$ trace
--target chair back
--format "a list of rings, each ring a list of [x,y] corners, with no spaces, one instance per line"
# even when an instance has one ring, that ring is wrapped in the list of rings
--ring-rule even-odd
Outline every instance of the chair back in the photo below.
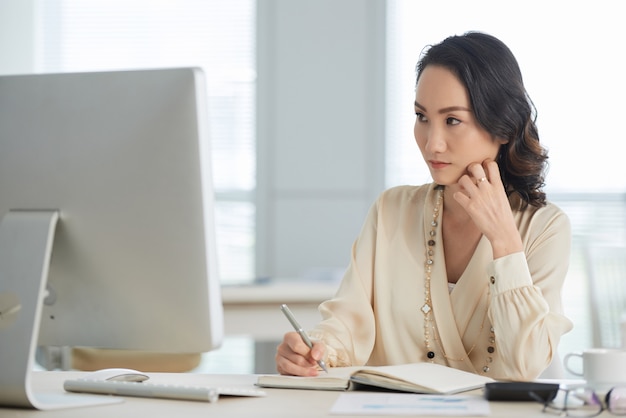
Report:
[[[586,249],[586,262],[588,278],[590,309],[594,347],[615,348],[622,348],[622,337],[620,329],[620,324],[626,313],[626,247],[622,246],[598,245],[589,245]]]

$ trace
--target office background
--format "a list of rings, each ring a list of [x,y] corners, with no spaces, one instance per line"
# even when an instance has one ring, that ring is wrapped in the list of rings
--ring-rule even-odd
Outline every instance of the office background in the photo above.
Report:
[[[604,0],[590,5],[579,1],[519,2],[519,8],[493,1],[449,2],[442,6],[418,0],[335,0],[130,1],[74,2],[55,0],[0,0],[0,74],[187,65],[201,65],[207,70],[210,86],[218,209],[220,263],[224,284],[232,286],[266,278],[334,284],[349,260],[350,247],[370,205],[380,191],[395,184],[428,182],[428,177],[412,139],[412,70],[422,47],[453,33],[474,29],[491,32],[507,42],[520,61],[530,95],[539,109],[539,131],[552,154],[548,185],[549,197],[561,205],[572,218],[575,236],[572,265],[564,296],[567,313],[575,321],[575,330],[563,339],[562,353],[593,345],[589,296],[588,243],[623,247],[626,239],[626,168],[618,152],[624,137],[619,117],[626,88],[620,73],[622,34],[615,2]],[[249,338],[243,335],[231,337],[229,351],[238,354],[253,349]],[[120,32],[133,37],[114,43]],[[82,8],[97,5],[96,14]]]

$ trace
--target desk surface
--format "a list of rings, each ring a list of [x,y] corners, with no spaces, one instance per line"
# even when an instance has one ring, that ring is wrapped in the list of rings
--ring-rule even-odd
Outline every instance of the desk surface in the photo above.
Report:
[[[256,398],[238,397],[223,397],[216,403],[126,397],[123,403],[101,406],[44,411],[10,408],[0,408],[0,418],[17,417],[63,418],[84,417],[96,418],[101,417],[147,417],[151,418],[183,416],[187,418],[212,416],[233,418],[244,417],[264,418],[297,417],[321,417],[330,416],[329,411],[341,392],[285,389],[266,389],[268,396]],[[223,375],[150,373],[152,383],[197,384],[252,387],[257,377],[253,375]],[[535,403],[492,402],[490,406],[491,410],[491,417],[514,418],[549,418],[541,412],[541,406]],[[62,384],[65,379],[83,376],[84,372],[34,372],[32,380],[34,389],[49,392],[63,393]],[[477,396],[482,396],[480,391],[469,392]]]

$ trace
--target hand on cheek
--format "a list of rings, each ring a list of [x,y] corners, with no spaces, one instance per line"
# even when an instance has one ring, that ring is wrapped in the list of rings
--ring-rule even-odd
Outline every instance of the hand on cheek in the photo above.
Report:
[[[461,205],[471,218],[477,227],[491,242],[494,252],[494,258],[498,258],[509,254],[523,250],[521,238],[516,226],[508,198],[501,180],[498,165],[494,160],[485,160],[482,164],[474,163],[468,166],[467,173],[460,178],[458,183],[462,188],[454,194],[454,199]]]

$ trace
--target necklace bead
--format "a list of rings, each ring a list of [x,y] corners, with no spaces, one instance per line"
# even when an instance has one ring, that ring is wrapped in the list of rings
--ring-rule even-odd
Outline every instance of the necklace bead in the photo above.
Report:
[[[424,341],[427,359],[433,362],[436,356],[435,351],[431,350],[430,345],[430,329],[433,329],[433,338],[437,343],[444,358],[450,361],[460,362],[466,360],[474,350],[481,335],[487,318],[487,307],[485,310],[481,325],[476,340],[462,358],[451,358],[447,356],[440,342],[434,322],[430,290],[431,274],[433,270],[435,253],[433,248],[436,244],[435,238],[437,234],[437,228],[439,224],[438,218],[440,213],[443,200],[444,187],[440,185],[435,186],[436,193],[435,204],[433,210],[433,219],[430,223],[432,229],[428,232],[429,238],[427,241],[425,268],[424,289],[424,303],[421,308],[424,315]],[[487,349],[486,363],[481,369],[483,373],[488,373],[490,370],[489,364],[493,362],[491,355],[495,352],[495,343],[494,328],[489,326],[490,336],[488,341],[490,344]]]

